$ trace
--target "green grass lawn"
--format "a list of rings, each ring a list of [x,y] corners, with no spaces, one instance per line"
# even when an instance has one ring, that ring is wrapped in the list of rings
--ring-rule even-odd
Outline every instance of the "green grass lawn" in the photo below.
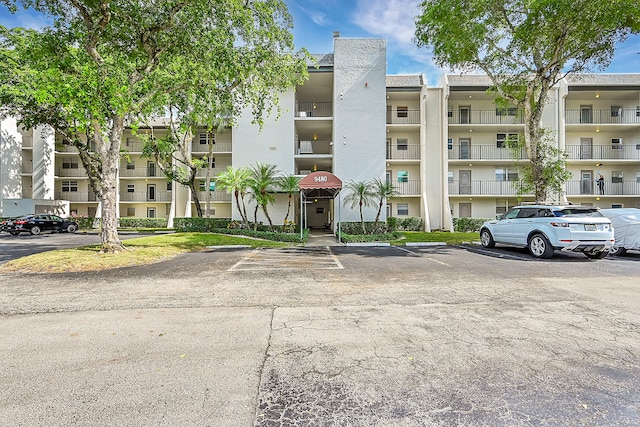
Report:
[[[0,267],[0,271],[16,271],[33,273],[93,271],[132,266],[150,264],[171,258],[181,253],[199,251],[209,246],[246,245],[253,247],[280,247],[290,245],[286,243],[267,240],[212,233],[177,233],[151,236],[129,239],[122,242],[128,250],[117,254],[100,254],[100,245],[95,245],[76,248],[50,251],[24,257],[10,261]],[[476,241],[480,238],[478,233],[438,232],[403,232],[404,239],[392,241],[391,245],[403,245],[409,242],[445,242],[449,244],[457,244]]]
[[[56,250],[32,255],[10,261],[0,267],[0,271],[45,272],[70,272],[93,271],[147,264],[158,262],[175,256],[181,253],[199,251],[209,246],[232,245],[248,245],[252,247],[275,247],[286,246],[286,243],[257,239],[210,233],[178,233],[172,234],[159,235],[130,239],[123,241],[127,250],[117,254],[100,254],[100,245],[95,245],[69,249]]]
[[[445,242],[448,244],[459,244],[467,242],[479,241],[479,232],[403,232],[403,237],[405,238],[389,242],[393,245],[403,245],[409,242]]]

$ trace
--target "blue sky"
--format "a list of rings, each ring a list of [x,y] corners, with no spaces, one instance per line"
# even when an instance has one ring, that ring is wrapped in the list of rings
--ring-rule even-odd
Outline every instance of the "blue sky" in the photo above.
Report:
[[[294,19],[294,38],[297,48],[305,47],[312,53],[328,53],[332,51],[332,35],[334,31],[340,31],[342,37],[383,38],[387,40],[387,74],[424,74],[431,86],[436,85],[438,79],[443,72],[433,63],[428,49],[422,48],[418,49],[413,41],[414,33],[414,18],[418,13],[419,0],[285,0]],[[640,36],[633,36],[617,49],[613,62],[605,71],[612,73],[640,73]],[[4,6],[0,6],[0,24],[10,27],[18,26],[40,28],[46,25],[46,18],[33,12],[23,11],[13,17]]]

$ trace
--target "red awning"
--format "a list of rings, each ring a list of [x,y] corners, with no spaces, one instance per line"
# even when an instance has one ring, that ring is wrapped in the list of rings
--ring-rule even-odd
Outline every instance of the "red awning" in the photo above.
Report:
[[[342,188],[342,181],[330,172],[322,171],[318,171],[310,174],[303,178],[299,183],[299,187],[304,193],[305,197],[322,198],[334,198],[339,193]]]

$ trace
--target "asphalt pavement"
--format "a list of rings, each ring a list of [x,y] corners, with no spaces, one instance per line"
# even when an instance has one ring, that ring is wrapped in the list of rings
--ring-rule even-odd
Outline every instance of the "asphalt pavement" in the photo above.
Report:
[[[82,425],[337,426],[628,426],[640,424],[640,255],[592,261],[581,255],[559,254],[550,260],[537,260],[520,250],[446,246],[419,248],[321,246],[277,249],[215,249],[184,255],[157,264],[91,273],[55,274],[0,274],[0,388],[0,418],[5,425],[44,426]]]

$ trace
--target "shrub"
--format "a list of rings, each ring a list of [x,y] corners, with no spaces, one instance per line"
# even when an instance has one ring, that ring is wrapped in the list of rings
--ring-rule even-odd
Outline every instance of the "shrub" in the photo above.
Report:
[[[73,213],[69,217],[78,224],[78,228],[81,229],[90,229],[94,227],[94,224],[99,224],[99,221],[96,222],[96,218],[85,216],[87,215],[80,215]]]
[[[388,229],[391,231],[422,231],[424,226],[424,222],[422,218],[414,217],[403,217],[399,218],[395,217],[388,217],[387,220]]]
[[[221,229],[234,228],[231,223],[237,223],[237,221],[233,221],[228,218],[209,218],[192,217],[188,218],[174,218],[174,229],[179,232],[209,232],[215,229]]]
[[[454,231],[459,232],[479,232],[481,225],[488,219],[477,218],[453,218]]]
[[[125,217],[119,219],[119,227],[124,228],[167,228],[167,218],[139,218]]]

